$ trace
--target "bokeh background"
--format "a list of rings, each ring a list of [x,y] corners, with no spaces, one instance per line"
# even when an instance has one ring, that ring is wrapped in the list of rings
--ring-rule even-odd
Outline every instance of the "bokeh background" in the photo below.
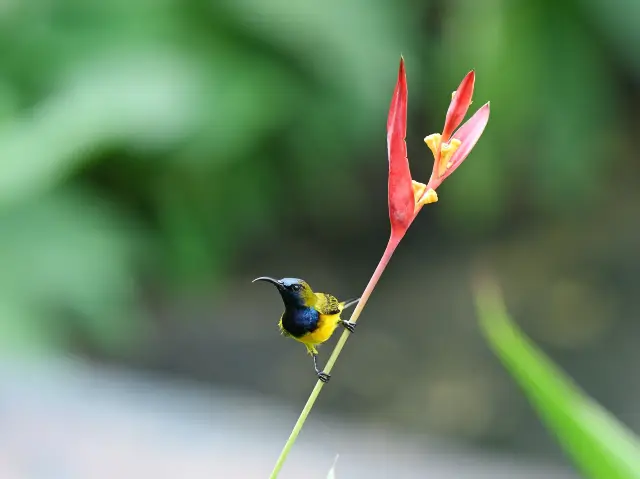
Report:
[[[389,228],[386,207],[386,116],[401,54],[406,59],[409,91],[408,151],[414,178],[427,181],[432,165],[423,137],[441,130],[451,93],[471,67],[477,72],[474,108],[490,100],[493,112],[488,128],[469,159],[439,190],[440,202],[424,209],[400,247],[365,310],[358,331],[342,355],[283,477],[324,477],[339,451],[338,476],[378,477],[495,477],[501,466],[523,478],[527,467],[551,477],[573,477],[568,464],[484,343],[477,327],[468,280],[476,264],[491,265],[504,287],[509,309],[518,322],[581,386],[636,432],[640,432],[639,220],[640,166],[635,146],[640,129],[640,3],[635,0],[416,1],[168,0],[1,0],[0,5],[0,352],[2,357],[0,473],[8,478],[136,477],[265,477],[314,383],[310,360],[300,345],[279,337],[276,325],[282,306],[273,288],[249,282],[258,275],[303,277],[315,288],[347,298],[361,293],[385,246]],[[364,447],[372,437],[386,438],[381,445]],[[324,346],[320,357],[326,361],[332,346]]]

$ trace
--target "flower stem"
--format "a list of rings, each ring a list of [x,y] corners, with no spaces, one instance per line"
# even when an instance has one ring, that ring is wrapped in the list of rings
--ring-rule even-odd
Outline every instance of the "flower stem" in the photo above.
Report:
[[[360,315],[369,298],[405,232],[401,234],[392,234],[386,248],[380,261],[366,287],[358,303],[349,320],[356,323]],[[307,401],[289,437],[282,450],[269,478],[276,479],[311,410],[325,383],[318,380]],[[345,330],[339,339],[338,342],[324,368],[324,372],[329,373],[337,360],[351,333]]]

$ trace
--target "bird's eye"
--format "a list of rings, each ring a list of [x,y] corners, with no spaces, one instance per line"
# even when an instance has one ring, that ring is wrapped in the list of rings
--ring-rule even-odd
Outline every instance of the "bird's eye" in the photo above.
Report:
[[[300,285],[298,284],[294,284],[293,287],[292,287],[294,291],[299,291],[300,289]]]

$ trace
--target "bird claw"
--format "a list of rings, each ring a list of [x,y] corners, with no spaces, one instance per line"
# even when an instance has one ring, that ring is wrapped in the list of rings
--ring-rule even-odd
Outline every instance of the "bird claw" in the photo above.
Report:
[[[330,374],[325,373],[321,371],[316,373],[318,374],[317,375],[318,379],[324,383],[327,383],[330,379],[331,378]]]
[[[349,321],[342,320],[341,323],[341,325],[351,333],[354,333],[355,331],[356,323],[353,323]]]

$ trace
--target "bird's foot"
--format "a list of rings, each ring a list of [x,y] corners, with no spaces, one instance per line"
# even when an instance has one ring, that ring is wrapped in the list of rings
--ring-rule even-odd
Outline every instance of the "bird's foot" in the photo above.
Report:
[[[317,371],[317,375],[318,379],[324,383],[327,383],[330,379],[331,378],[330,374],[325,373],[321,371]]]
[[[351,333],[354,333],[355,331],[356,323],[353,323],[349,321],[343,320],[341,320],[341,325]]]

